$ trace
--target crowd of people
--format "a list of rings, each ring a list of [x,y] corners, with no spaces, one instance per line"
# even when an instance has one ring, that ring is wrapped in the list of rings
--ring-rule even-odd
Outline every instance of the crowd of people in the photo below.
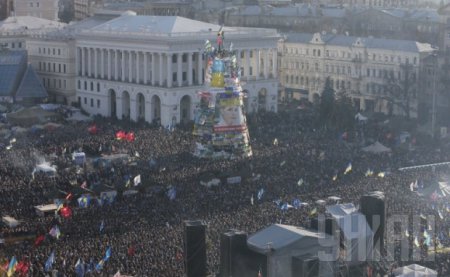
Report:
[[[192,154],[195,143],[189,128],[169,130],[159,127],[100,119],[95,120],[96,132],[87,132],[92,122],[67,123],[53,130],[42,130],[20,134],[5,139],[5,146],[0,151],[0,216],[8,215],[20,220],[20,225],[14,228],[2,226],[0,236],[5,241],[0,246],[0,265],[4,265],[13,257],[29,264],[28,276],[76,276],[76,262],[83,262],[86,276],[113,276],[117,271],[133,276],[183,276],[183,220],[201,219],[207,223],[207,256],[208,272],[212,277],[219,272],[220,254],[220,234],[230,229],[242,230],[250,234],[276,223],[308,227],[313,209],[323,213],[324,206],[315,202],[333,195],[341,198],[343,203],[359,203],[360,196],[372,190],[385,192],[388,215],[435,215],[436,225],[433,229],[433,246],[450,246],[448,212],[439,199],[431,201],[410,190],[410,183],[417,181],[425,186],[445,174],[447,168],[409,170],[400,172],[397,168],[407,165],[449,161],[449,154],[443,146],[438,150],[435,145],[416,143],[413,150],[394,150],[388,154],[373,154],[362,152],[360,142],[353,134],[360,133],[389,144],[385,130],[370,122],[343,137],[340,132],[320,129],[312,112],[296,111],[257,114],[248,118],[253,157],[248,159],[210,160],[195,158]],[[118,190],[118,197],[110,204],[98,205],[94,200],[87,208],[79,207],[77,202],[80,192],[98,195],[98,187]],[[35,206],[54,202],[55,198],[65,199],[69,194],[68,205],[73,211],[70,217],[55,214],[36,216]],[[443,276],[450,275],[450,255],[439,252],[433,261],[427,261],[427,253],[418,262],[437,270]],[[95,157],[126,152],[130,159],[104,164],[94,164]],[[57,174],[50,176],[44,173],[31,174],[35,166],[44,159],[57,167]],[[310,205],[294,209],[283,210],[273,202],[291,203],[296,198]],[[88,155],[84,166],[77,166],[72,159],[72,152],[82,151]],[[120,130],[135,133],[135,141],[116,140],[115,133]],[[408,263],[398,259],[376,269],[388,275],[389,269]],[[223,184],[206,188],[199,182],[209,178],[220,178]],[[241,184],[226,184],[226,177],[241,176]],[[48,233],[54,226],[58,226],[61,234],[58,238]],[[367,169],[385,173],[384,177],[376,175],[366,176]],[[409,243],[413,245],[418,234],[410,229]],[[98,266],[110,246],[111,256]],[[55,258],[49,269],[48,260],[53,251]],[[346,174],[342,173],[350,162],[353,169]],[[140,183],[134,188],[134,177],[139,175]],[[166,192],[175,187],[176,194],[169,196]],[[131,189],[138,190],[135,194],[123,193]],[[262,187],[265,193],[257,197]],[[420,244],[423,248],[424,240],[420,237]],[[36,241],[40,236],[44,241]]]

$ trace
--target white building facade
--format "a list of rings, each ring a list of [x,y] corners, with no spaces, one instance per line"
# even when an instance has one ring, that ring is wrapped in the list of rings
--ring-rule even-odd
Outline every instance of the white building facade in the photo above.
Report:
[[[323,91],[326,79],[330,78],[331,84],[336,92],[345,91],[353,100],[356,107],[362,110],[377,112],[388,113],[393,109],[393,114],[403,114],[398,105],[391,106],[388,100],[390,96],[386,88],[390,85],[388,80],[395,80],[400,88],[407,73],[410,81],[408,89],[410,94],[411,116],[416,118],[417,112],[418,87],[421,60],[433,52],[431,45],[410,41],[352,37],[343,35],[323,34],[303,34],[293,34],[280,41],[279,48],[281,58],[280,63],[280,83],[287,97],[292,97],[292,94],[296,94],[298,98],[306,98],[311,102],[317,101]],[[404,70],[407,65],[408,73]]]
[[[124,15],[99,26],[83,31],[76,38],[76,62],[77,82],[76,87],[78,102],[84,110],[93,115],[114,116],[120,119],[129,119],[133,121],[159,122],[164,126],[192,120],[199,103],[198,92],[208,89],[204,86],[205,61],[203,54],[204,40],[210,40],[214,46],[220,26],[173,16],[146,16]],[[278,82],[277,77],[277,42],[279,38],[276,30],[253,28],[225,28],[225,47],[230,47],[230,42],[237,53],[238,61],[241,65],[243,89],[247,92],[246,106],[247,112],[255,112],[259,110],[277,111]]]

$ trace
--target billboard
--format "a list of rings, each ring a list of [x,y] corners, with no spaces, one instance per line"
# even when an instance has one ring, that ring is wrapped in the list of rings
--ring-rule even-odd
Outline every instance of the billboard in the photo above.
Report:
[[[240,97],[227,98],[221,97],[216,97],[215,114],[214,132],[242,131],[246,129],[246,125],[245,118],[242,111]]]

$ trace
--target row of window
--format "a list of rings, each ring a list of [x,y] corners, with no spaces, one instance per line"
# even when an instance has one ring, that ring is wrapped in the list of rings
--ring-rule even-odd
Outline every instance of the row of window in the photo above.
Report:
[[[37,2],[36,1],[35,6],[33,2],[30,2],[29,5],[31,8],[35,7],[39,8],[40,4],[41,3]]]
[[[10,43],[4,43],[3,46],[7,48],[15,49],[17,45],[17,47],[18,48],[22,48],[22,42],[17,42],[17,43],[16,45],[16,42],[12,42]]]
[[[39,47],[38,49],[38,53],[41,54],[53,55],[57,55],[60,56],[61,54],[61,49],[59,48],[55,49],[57,48],[48,48],[42,47],[44,48]]]
[[[90,84],[89,87],[90,91],[94,91],[94,83],[95,82],[91,81],[89,83]],[[84,83],[83,88],[86,92],[88,89],[88,82],[84,80],[83,85]],[[96,82],[96,91],[99,92],[100,92],[100,83],[98,82]],[[82,84],[81,80],[78,80],[77,87],[80,91],[81,90],[81,86]]]
[[[90,98],[90,107],[94,107],[94,99],[92,98]],[[101,106],[101,102],[98,98],[96,102],[97,106],[97,108],[100,108]],[[84,105],[87,105],[88,101],[88,98],[86,97],[84,97],[83,100]],[[78,101],[80,105],[81,103],[81,97],[78,97]]]
[[[38,65],[39,70],[42,71],[52,72],[59,73],[66,73],[66,64],[57,63],[53,63],[47,62],[49,63],[43,62],[39,62]]]
[[[375,53],[370,53],[367,58],[371,58],[372,61],[389,62],[394,63],[395,61],[398,63],[410,63],[410,57],[403,57],[399,55],[396,56],[392,55],[379,54]],[[346,59],[352,59],[352,54],[351,52],[335,50],[325,50],[325,57],[337,58]],[[310,48],[300,48],[286,47],[284,52],[287,54],[304,55],[310,56]],[[321,49],[312,49],[311,53],[313,57],[321,57]],[[354,53],[353,58],[356,59],[361,59],[361,53]],[[415,66],[417,63],[417,57],[412,57],[412,61]]]
[[[63,80],[59,79],[42,78],[43,84],[45,88],[50,89],[66,89],[67,87],[67,82],[64,78]]]

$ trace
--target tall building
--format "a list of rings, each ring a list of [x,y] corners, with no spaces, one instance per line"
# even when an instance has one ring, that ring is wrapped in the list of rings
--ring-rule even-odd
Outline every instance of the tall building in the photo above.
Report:
[[[279,49],[281,53],[280,72],[280,82],[287,97],[307,98],[311,103],[318,100],[324,88],[325,80],[329,77],[335,91],[345,91],[353,100],[356,107],[366,111],[400,114],[404,114],[405,110],[400,107],[409,103],[411,117],[417,117],[417,112],[420,76],[419,75],[421,61],[435,50],[428,44],[411,41],[370,38],[364,38],[341,35],[315,33],[315,34],[298,33],[287,35],[284,40],[280,41]],[[405,92],[408,94],[408,99],[395,98],[393,94]]]
[[[9,16],[10,16],[13,3],[11,0],[0,0],[0,21],[5,19]]]
[[[143,120],[150,122],[158,120],[164,125],[179,123],[193,118],[194,110],[198,108],[199,102],[198,92],[203,90],[205,62],[202,49],[206,40],[215,41],[220,26],[175,16],[139,16],[128,14],[117,18],[95,27],[83,31],[77,35],[76,48],[77,95],[80,106],[89,113],[120,118],[128,118],[134,121]],[[247,95],[244,104],[248,112],[263,110],[277,111],[278,82],[277,77],[277,42],[279,37],[276,31],[272,29],[225,27],[224,32],[228,42],[233,42],[223,47],[231,47],[236,50],[241,68],[243,88]]]
[[[30,16],[52,20],[59,21],[58,15],[59,11],[59,0],[16,0],[12,3],[14,3],[14,12],[16,16]]]
[[[117,17],[114,15],[96,14],[94,16],[78,22],[68,25],[64,28],[49,32],[34,34],[27,38],[27,47],[29,60],[36,70],[49,94],[49,101],[70,104],[76,102],[76,84],[75,56],[76,34],[82,30],[94,27]]]

